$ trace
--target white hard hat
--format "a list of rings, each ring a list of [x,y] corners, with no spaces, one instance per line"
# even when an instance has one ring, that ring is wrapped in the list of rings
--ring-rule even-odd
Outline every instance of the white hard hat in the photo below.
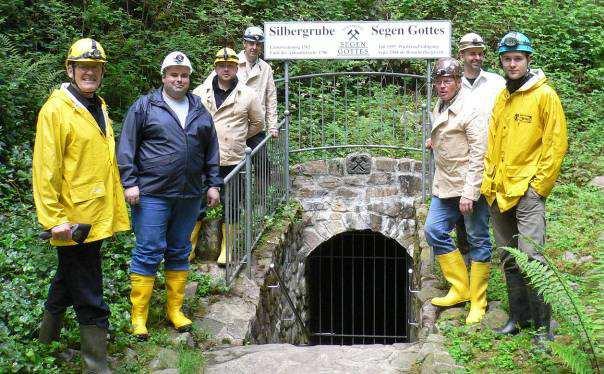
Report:
[[[187,56],[183,53],[179,51],[175,51],[168,54],[164,59],[162,63],[160,73],[163,75],[166,68],[172,66],[185,66],[189,68],[191,73],[194,72],[190,61]]]
[[[459,42],[459,50],[460,52],[466,49],[473,48],[479,48],[484,49],[485,45],[484,41],[481,36],[475,33],[468,33],[463,36],[462,37]]]
[[[244,33],[243,39],[247,41],[263,43],[264,41],[264,34],[262,29],[256,26],[251,26],[246,29]]]

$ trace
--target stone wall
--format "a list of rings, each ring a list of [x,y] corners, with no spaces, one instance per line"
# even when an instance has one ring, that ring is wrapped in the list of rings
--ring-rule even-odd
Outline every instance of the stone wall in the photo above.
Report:
[[[299,312],[303,321],[307,322],[308,301],[306,291],[305,266],[308,255],[323,242],[342,232],[368,229],[382,234],[397,241],[413,259],[413,269],[421,269],[421,249],[415,210],[421,202],[421,163],[411,159],[393,159],[382,157],[372,157],[362,154],[353,154],[346,158],[312,161],[292,167],[293,194],[302,204],[301,220],[292,224],[287,230],[272,254],[273,261]],[[302,332],[280,289],[274,286],[278,283],[272,273],[268,273],[260,292],[260,303],[251,329],[250,340],[255,343],[287,343],[296,344],[305,343]],[[411,305],[412,315],[411,319],[420,322],[419,311],[421,304],[416,298],[412,297]],[[411,288],[418,288],[421,276],[417,270],[413,275]],[[419,326],[412,325],[410,339],[416,340]]]

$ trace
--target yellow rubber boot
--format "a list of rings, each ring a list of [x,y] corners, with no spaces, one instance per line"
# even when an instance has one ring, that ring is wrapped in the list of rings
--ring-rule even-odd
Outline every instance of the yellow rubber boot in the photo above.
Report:
[[[468,301],[470,296],[468,274],[464,260],[460,252],[457,250],[441,255],[436,256],[441,268],[443,274],[445,278],[452,286],[445,297],[436,297],[431,300],[431,303],[436,306],[443,307],[447,307]]]
[[[201,221],[197,221],[192,231],[190,239],[192,247],[188,259],[190,263],[196,256],[195,251],[199,237],[201,229]]]
[[[179,332],[186,331],[190,328],[192,321],[186,317],[181,310],[184,300],[185,288],[187,281],[188,271],[179,271],[165,270],[165,276],[167,292],[167,302],[166,306],[168,319]]]
[[[132,329],[132,334],[141,339],[146,340],[149,334],[146,325],[148,315],[149,303],[153,289],[155,277],[153,276],[147,276],[134,273],[130,274],[131,284],[131,291],[130,298],[132,305],[131,319]]]
[[[466,319],[466,324],[470,324],[477,323],[481,321],[485,313],[487,305],[487,299],[486,294],[490,271],[490,263],[486,262],[476,262],[472,261],[470,273],[470,300],[471,302],[470,311]]]
[[[222,234],[221,247],[221,251],[219,256],[217,260],[217,264],[220,265],[225,265],[226,263],[226,224],[222,223]]]

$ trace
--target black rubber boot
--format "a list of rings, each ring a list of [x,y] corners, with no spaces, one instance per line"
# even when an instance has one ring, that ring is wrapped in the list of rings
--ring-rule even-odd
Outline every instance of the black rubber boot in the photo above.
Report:
[[[539,347],[544,349],[548,348],[546,342],[551,341],[555,338],[551,330],[551,306],[545,303],[542,296],[532,289],[529,291],[530,295],[530,301],[531,311],[535,325],[536,333],[533,339],[533,343]]]
[[[63,322],[64,312],[58,315],[54,315],[49,312],[45,308],[42,321],[39,331],[39,341],[44,344],[49,344],[53,341],[58,341],[60,336],[60,332],[62,328]]]
[[[505,325],[500,328],[495,330],[495,333],[507,335],[514,335],[518,333],[521,328],[529,327],[531,318],[531,311],[529,301],[528,287],[526,286],[524,278],[520,272],[514,269],[505,270],[505,274],[509,305],[509,318]]]
[[[107,360],[107,330],[106,330],[94,325],[80,325],[81,354],[83,366],[82,373],[91,374],[104,374],[111,373],[108,367]]]

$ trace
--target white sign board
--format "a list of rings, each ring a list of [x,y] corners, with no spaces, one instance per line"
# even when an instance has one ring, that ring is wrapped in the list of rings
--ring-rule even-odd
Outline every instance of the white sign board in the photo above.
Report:
[[[292,60],[305,59],[432,59],[451,56],[451,22],[446,20],[432,20],[428,21],[400,21],[304,22],[265,22],[264,27],[265,39],[264,54],[266,59]]]

